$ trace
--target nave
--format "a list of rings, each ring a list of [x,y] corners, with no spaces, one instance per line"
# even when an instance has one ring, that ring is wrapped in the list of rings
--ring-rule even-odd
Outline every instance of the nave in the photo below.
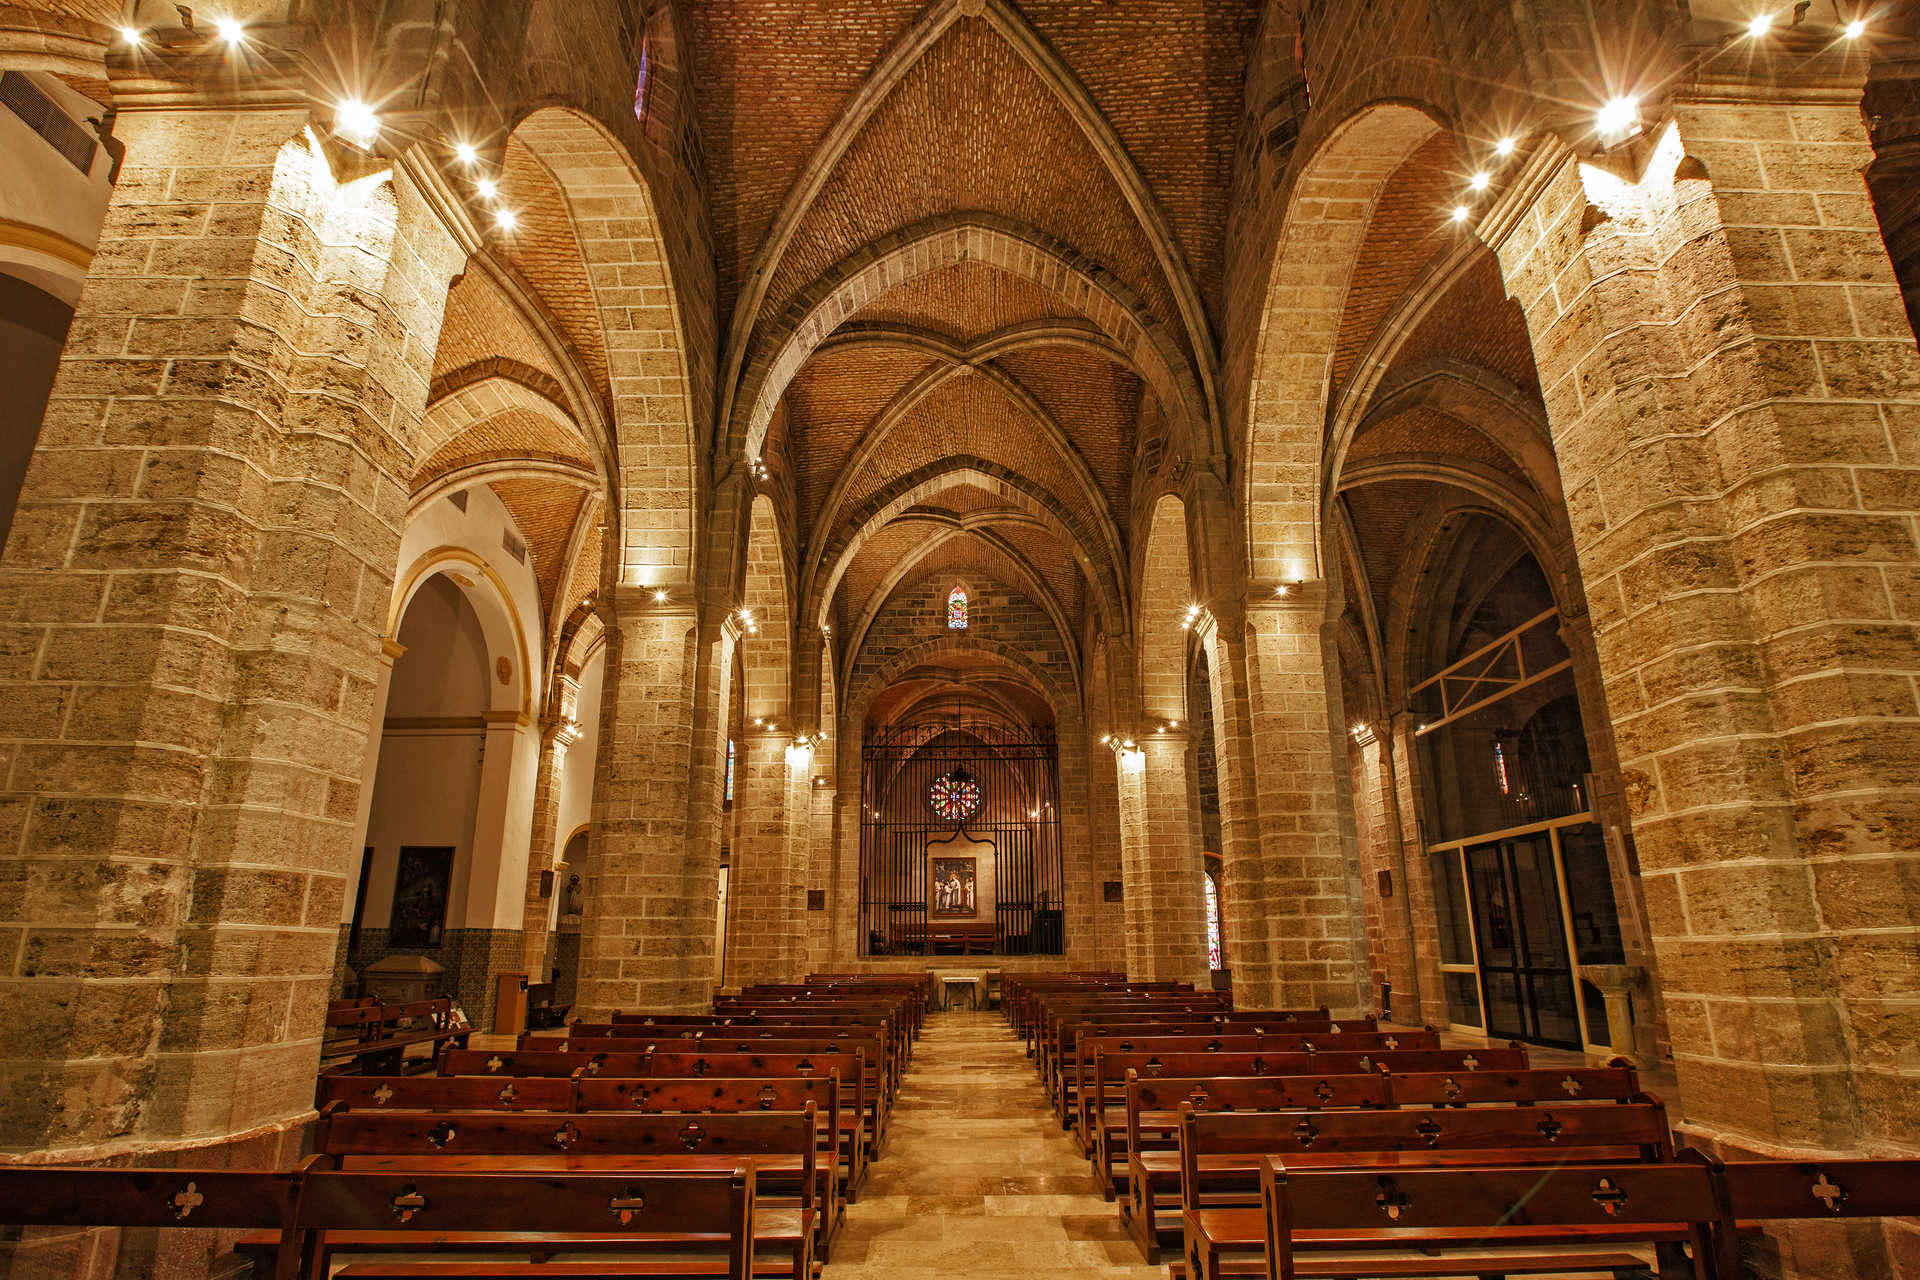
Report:
[[[1132,1244],[1092,1173],[1050,1112],[1019,1041],[996,1012],[955,1011],[931,1016],[899,1096],[887,1160],[875,1167],[866,1192],[851,1209],[826,1280],[991,1278],[1047,1275],[1164,1280],[1166,1268],[1147,1264]]]

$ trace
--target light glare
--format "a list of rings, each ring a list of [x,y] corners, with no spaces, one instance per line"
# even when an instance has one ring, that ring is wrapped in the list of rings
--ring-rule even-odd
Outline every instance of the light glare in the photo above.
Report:
[[[142,32],[137,28],[128,26],[120,28],[120,35],[124,43],[131,47],[138,47],[142,42]]]
[[[1464,223],[1470,215],[1469,209],[1463,205],[1457,205],[1452,211],[1451,218],[1454,223]]]
[[[482,178],[476,182],[476,189],[483,198],[491,200],[498,195],[498,186],[492,179]]]
[[[1763,12],[1750,19],[1747,28],[1747,33],[1750,38],[1758,39],[1766,34],[1772,25],[1772,14]]]
[[[1486,190],[1490,184],[1490,175],[1483,171],[1473,174],[1470,180],[1470,188],[1476,192]]]
[[[1506,157],[1512,155],[1516,148],[1516,141],[1512,136],[1500,138],[1495,146],[1496,154],[1502,157]]]
[[[1637,98],[1630,95],[1621,95],[1611,99],[1599,109],[1596,115],[1596,125],[1602,135],[1612,137],[1624,136],[1633,130],[1639,123],[1639,106]]]
[[[518,221],[512,211],[504,208],[495,212],[495,223],[502,231],[511,231]]]
[[[1864,35],[1868,26],[1864,19],[1856,18],[1848,23],[1844,29],[1844,33],[1848,39],[1857,39]]]
[[[335,117],[336,125],[362,145],[370,144],[377,137],[380,127],[378,115],[370,105],[358,99],[348,99],[338,104]]]
[[[470,165],[476,162],[478,158],[478,151],[471,143],[461,142],[456,145],[456,158],[463,164]]]
[[[245,37],[244,25],[236,19],[229,17],[222,17],[215,20],[216,30],[220,38],[230,45],[236,45],[244,41]]]

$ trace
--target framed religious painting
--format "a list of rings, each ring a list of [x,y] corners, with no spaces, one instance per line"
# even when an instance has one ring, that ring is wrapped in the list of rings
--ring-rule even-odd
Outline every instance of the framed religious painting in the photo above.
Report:
[[[393,948],[433,948],[442,945],[454,855],[453,847],[403,846],[398,859],[388,942]]]
[[[932,915],[936,917],[973,917],[977,912],[977,859],[970,857],[934,857],[930,859]]]

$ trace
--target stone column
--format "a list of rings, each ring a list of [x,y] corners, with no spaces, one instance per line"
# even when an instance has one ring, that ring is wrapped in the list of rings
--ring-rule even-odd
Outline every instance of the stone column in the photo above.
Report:
[[[1363,870],[1362,891],[1366,903],[1374,984],[1384,981],[1392,987],[1392,1007],[1384,1012],[1392,1019],[1417,1025],[1423,1022],[1422,975],[1416,963],[1413,919],[1409,904],[1412,887],[1400,831],[1395,770],[1390,738],[1379,734],[1375,725],[1360,725],[1353,736],[1355,803]],[[1383,894],[1382,873],[1390,893]]]
[[[806,836],[812,813],[810,786],[811,751],[795,747],[790,733],[755,730],[737,742],[735,813],[740,824],[732,854],[729,888],[729,985],[742,987],[758,983],[791,981],[801,975],[806,956],[803,925]]]
[[[0,1146],[77,1160],[251,1141],[250,1161],[291,1156],[290,1131],[308,1116],[334,958],[413,445],[449,279],[464,258],[409,171],[340,185],[302,133],[306,111],[264,108],[122,110],[118,131],[128,150],[0,570],[0,818],[12,955],[0,983],[8,1031],[0,1063]]]
[[[582,737],[577,718],[578,682],[571,677],[561,676],[557,682],[556,703],[543,731],[536,779],[522,925],[522,964],[532,983],[544,980],[550,928],[556,900],[565,885],[557,876],[559,803],[567,753]],[[541,894],[542,875],[555,876],[547,896]]]
[[[1753,100],[1680,101],[1626,173],[1587,166],[1549,140],[1483,228],[1532,331],[1630,804],[1689,1135],[1730,1149],[1801,1154],[1912,1147],[1917,1122],[1912,1066],[1920,1052],[1920,776],[1915,511],[1920,482],[1920,358],[1860,174],[1871,157],[1854,90],[1829,85]],[[1887,1274],[1886,1258],[1864,1258],[1831,1230],[1807,1228],[1780,1240],[1784,1268],[1804,1274]]]
[[[590,1022],[618,1009],[679,1013],[707,1008],[711,1001],[718,869],[717,843],[692,840],[689,819],[704,788],[694,785],[694,694],[700,647],[694,606],[681,599],[657,603],[652,590],[624,583],[603,594],[603,609],[608,612],[608,651],[593,804],[593,843],[585,887],[577,1013]]]
[[[1117,751],[1120,823],[1125,879],[1127,973],[1136,980],[1191,981],[1201,990],[1211,987],[1205,935],[1204,862],[1197,838],[1197,802],[1188,758],[1189,744],[1184,730],[1145,735],[1136,747]]]
[[[836,823],[836,788],[822,775],[819,785],[812,786],[809,846],[811,872],[804,885],[805,890],[823,892],[826,906],[818,911],[808,909],[804,917],[807,943],[804,964],[808,972],[841,968],[835,956],[831,905],[834,901],[837,854],[835,835]]]
[[[458,931],[450,930],[448,940],[455,949],[456,997],[476,1027],[492,1028],[496,976],[521,964],[524,944],[522,931],[541,747],[539,736],[519,711],[488,712],[463,923]]]
[[[1438,897],[1431,862],[1422,844],[1419,814],[1425,811],[1427,796],[1416,736],[1417,719],[1409,712],[1399,712],[1386,725],[1394,788],[1394,810],[1399,826],[1396,836],[1405,855],[1407,905],[1411,919],[1410,936],[1420,982],[1419,1023],[1444,1027],[1450,1022],[1443,972]],[[1464,902],[1456,909],[1466,911]]]
[[[1223,858],[1228,936],[1232,949],[1236,1003],[1247,1008],[1328,1006],[1339,1014],[1373,1007],[1366,989],[1365,958],[1356,939],[1359,905],[1353,900],[1348,848],[1342,832],[1336,771],[1346,768],[1332,748],[1339,729],[1331,712],[1339,691],[1330,687],[1323,643],[1324,584],[1315,582],[1256,588],[1246,606],[1244,626],[1237,635],[1224,626],[1212,678],[1225,689],[1245,671],[1247,761],[1257,838],[1231,840]],[[1224,703],[1215,708],[1224,727],[1233,722]],[[1223,788],[1223,835],[1228,798]]]

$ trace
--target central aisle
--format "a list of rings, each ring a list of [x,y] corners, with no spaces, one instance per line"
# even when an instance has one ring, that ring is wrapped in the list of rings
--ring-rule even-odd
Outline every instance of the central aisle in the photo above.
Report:
[[[1088,1163],[1077,1155],[1072,1139],[1059,1129],[1024,1050],[997,1012],[930,1014],[897,1103],[888,1148],[849,1214],[822,1280],[857,1280],[867,1274],[900,1277],[1032,1277],[1036,1274],[1164,1280],[1165,1268],[1144,1264],[1122,1229],[1116,1205],[1102,1199]]]

